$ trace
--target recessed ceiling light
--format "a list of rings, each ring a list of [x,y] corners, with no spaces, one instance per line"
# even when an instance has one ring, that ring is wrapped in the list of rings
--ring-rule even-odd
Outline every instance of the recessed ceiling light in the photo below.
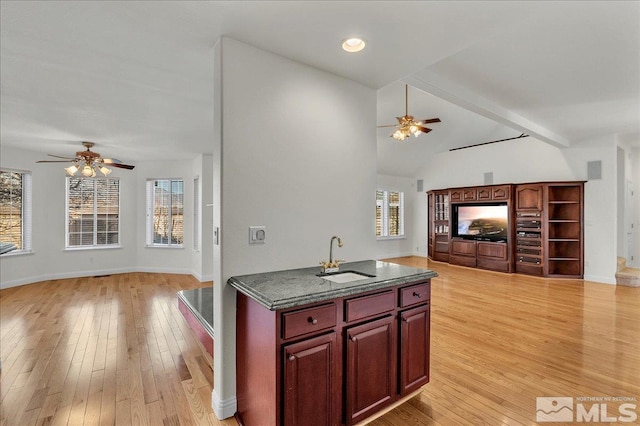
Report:
[[[364,40],[360,38],[355,37],[353,38],[348,38],[344,40],[343,39],[342,46],[343,50],[352,53],[358,52],[364,49],[365,45],[365,41]]]

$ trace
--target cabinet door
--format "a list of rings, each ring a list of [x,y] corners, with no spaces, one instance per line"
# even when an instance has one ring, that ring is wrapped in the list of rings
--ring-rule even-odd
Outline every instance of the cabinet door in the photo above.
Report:
[[[400,313],[400,341],[401,351],[399,372],[400,370],[400,395],[407,394],[417,389],[429,381],[429,344],[430,340],[429,335],[430,313],[429,305],[419,307]]]
[[[327,335],[311,338],[295,344],[289,345],[284,348],[284,425],[289,426],[301,425],[328,426],[339,424],[339,386],[335,376],[338,366],[334,366],[336,359],[336,332]]]
[[[476,188],[465,188],[463,191],[463,201],[475,201],[477,198],[477,192]]]
[[[452,203],[455,202],[460,202],[464,200],[463,194],[463,190],[461,189],[450,190],[450,200]]]
[[[492,187],[492,199],[495,200],[508,200],[510,197],[511,187],[508,185],[501,185],[503,186]]]
[[[516,210],[542,210],[543,190],[541,184],[528,184],[524,185],[520,185],[516,186],[515,193]]]
[[[391,316],[368,323],[347,329],[346,334],[346,358],[347,362],[346,373],[346,423],[350,425],[362,420],[376,412],[381,405],[392,399],[395,394],[395,379],[396,375],[394,318]]]
[[[435,219],[434,196],[433,192],[428,192],[428,213],[429,217],[428,221],[427,240],[427,251],[428,257],[433,258],[434,252],[434,231],[435,233],[434,224]]]
[[[490,187],[481,187],[477,189],[477,199],[480,200],[491,200],[492,196],[492,191]]]

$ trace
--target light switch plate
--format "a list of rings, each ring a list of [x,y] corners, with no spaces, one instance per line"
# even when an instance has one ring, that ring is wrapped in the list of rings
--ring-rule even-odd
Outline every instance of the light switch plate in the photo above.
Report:
[[[266,234],[265,226],[249,226],[249,244],[265,244]]]

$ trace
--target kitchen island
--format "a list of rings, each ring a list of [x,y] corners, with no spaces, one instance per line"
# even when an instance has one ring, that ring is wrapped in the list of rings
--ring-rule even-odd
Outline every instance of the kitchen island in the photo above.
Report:
[[[415,395],[429,378],[430,279],[438,275],[433,271],[377,261],[370,260],[342,264],[338,274],[321,274],[320,267],[289,270],[232,277],[227,282],[238,291],[237,304],[236,358],[238,411],[235,417],[241,425],[352,425],[367,421],[385,410]]]

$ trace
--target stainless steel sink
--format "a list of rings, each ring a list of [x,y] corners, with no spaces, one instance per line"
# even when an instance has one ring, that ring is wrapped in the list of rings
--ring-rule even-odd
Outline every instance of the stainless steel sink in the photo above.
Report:
[[[331,281],[335,283],[347,283],[355,281],[367,279],[373,277],[370,275],[353,271],[346,271],[342,272],[339,272],[327,274],[321,274],[317,275],[325,279]]]

